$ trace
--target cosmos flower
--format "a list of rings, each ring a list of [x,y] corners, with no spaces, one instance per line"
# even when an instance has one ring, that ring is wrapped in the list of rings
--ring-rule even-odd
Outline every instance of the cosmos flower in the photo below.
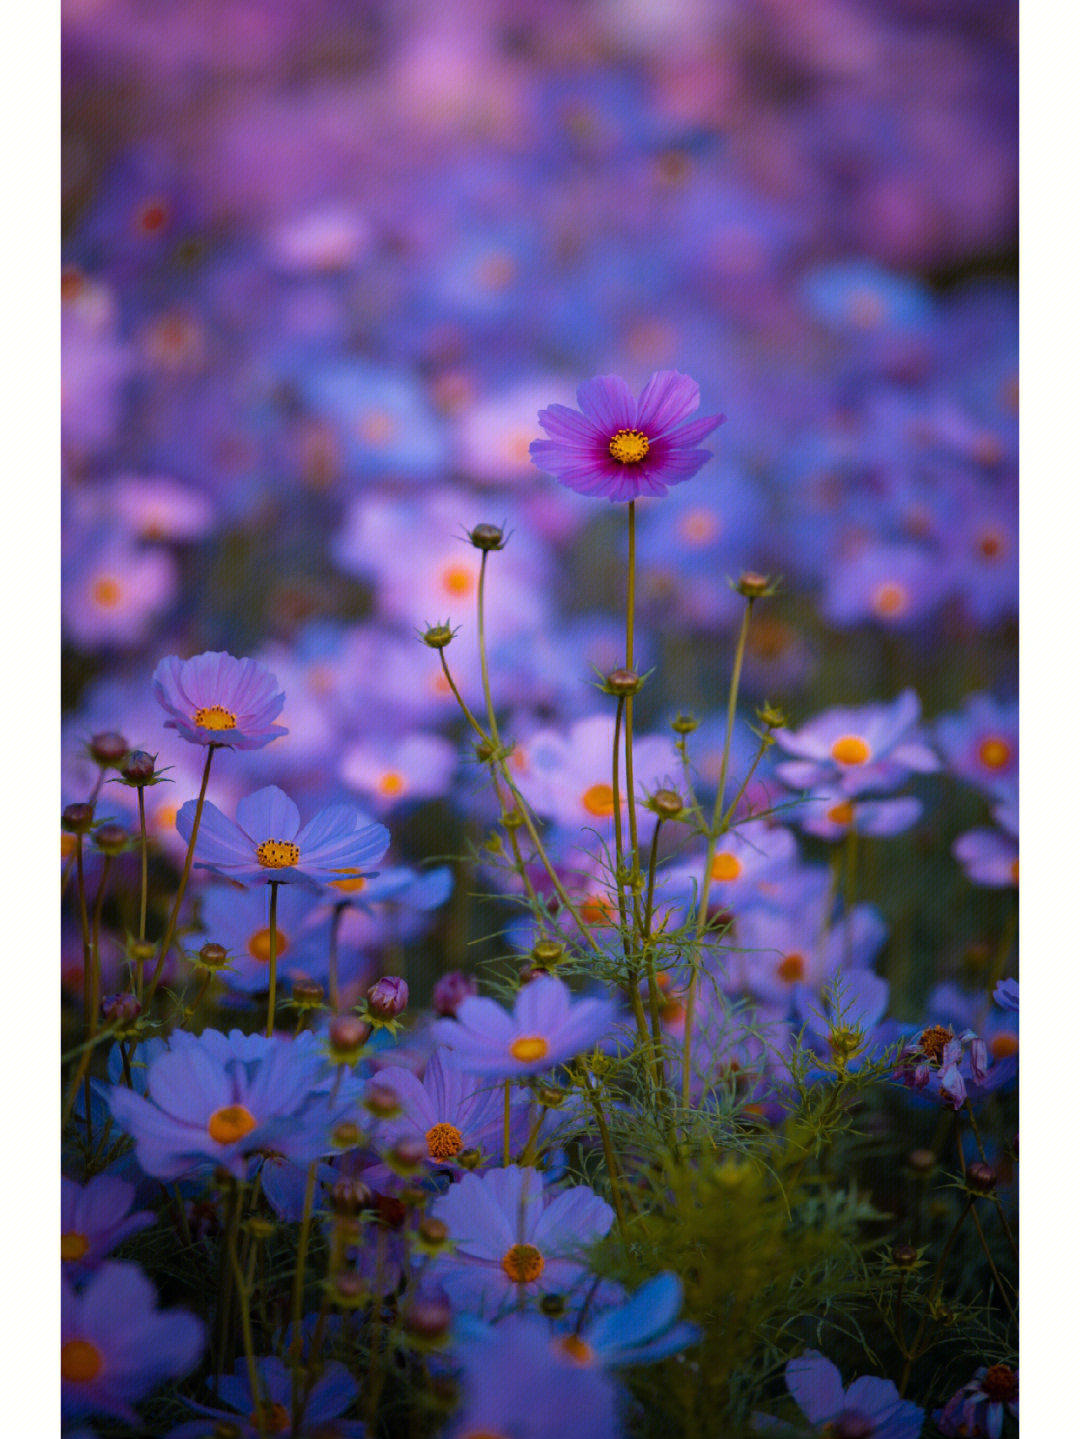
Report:
[[[986,692],[968,695],[961,712],[940,717],[934,724],[935,738],[950,772],[974,785],[994,799],[1015,791],[1018,773],[1019,727],[1018,700],[999,701]]]
[[[1005,1410],[1018,1419],[1018,1372],[1000,1363],[990,1366],[980,1366],[971,1380],[952,1396],[943,1409],[932,1414],[934,1421],[943,1434],[952,1438],[986,1435],[988,1439],[1000,1439],[1003,1427]]]
[[[683,1300],[682,1282],[673,1272],[664,1272],[642,1284],[630,1299],[593,1317],[582,1330],[561,1335],[556,1343],[577,1364],[608,1367],[657,1361],[678,1352],[701,1338],[701,1330],[697,1325],[678,1319]]]
[[[485,997],[467,997],[458,1005],[455,1018],[437,1021],[432,1030],[437,1041],[448,1046],[450,1063],[473,1074],[507,1079],[545,1071],[591,1048],[608,1036],[617,1010],[614,1002],[605,998],[573,998],[567,986],[555,976],[540,976],[528,983],[516,996],[512,1014],[508,1014],[495,1000]]]
[[[531,442],[530,453],[537,466],[580,494],[604,496],[613,502],[633,500],[640,495],[658,496],[697,473],[712,454],[695,446],[723,422],[720,414],[688,420],[700,403],[699,386],[692,379],[673,370],[654,372],[636,401],[624,379],[610,375],[597,376],[581,385],[576,393],[580,412],[554,404],[539,412],[539,424],[550,438]]]
[[[61,1256],[63,1272],[73,1278],[94,1269],[102,1258],[131,1235],[156,1222],[156,1216],[146,1209],[130,1213],[136,1192],[134,1186],[110,1174],[97,1174],[84,1187],[65,1177],[61,1178]]]
[[[293,1375],[282,1359],[272,1355],[255,1359],[260,1397],[264,1410],[263,1434],[289,1433],[299,1439],[305,1435],[332,1434],[339,1439],[360,1439],[366,1429],[361,1421],[343,1420],[340,1416],[356,1399],[356,1383],[343,1364],[331,1361],[322,1368],[308,1395],[301,1429],[293,1430],[291,1423]],[[258,1439],[259,1431],[254,1419],[254,1408],[246,1360],[240,1358],[233,1374],[218,1379],[218,1396],[228,1408],[218,1409],[187,1401],[190,1407],[207,1418],[183,1422],[168,1432],[167,1439],[203,1439],[217,1428],[206,1420],[221,1421],[220,1428],[239,1439]]]
[[[346,804],[327,806],[301,828],[299,809],[277,786],[267,786],[247,796],[237,804],[237,822],[231,821],[209,802],[204,806],[196,851],[202,856],[196,866],[244,883],[299,883],[314,887],[331,883],[343,874],[361,875],[385,853],[391,836],[382,824],[370,823],[354,806]],[[190,842],[196,807],[195,801],[187,801],[176,816],[176,828]]]
[[[170,716],[165,727],[176,729],[183,738],[200,745],[216,744],[241,749],[258,749],[289,731],[272,723],[284,704],[284,694],[278,691],[276,677],[254,659],[238,659],[224,652],[208,652],[184,661],[173,655],[160,661],[153,678],[153,694]]]
[[[198,1317],[181,1310],[157,1311],[155,1289],[137,1265],[110,1261],[102,1265],[77,1295],[64,1275],[61,1280],[61,1404],[65,1419],[92,1413],[109,1414],[136,1426],[139,1420],[131,1406],[166,1380],[178,1378],[189,1371],[201,1355],[205,1342],[205,1329]]]
[[[528,1296],[550,1291],[566,1294],[588,1273],[580,1253],[606,1235],[615,1218],[612,1208],[586,1185],[573,1186],[547,1201],[542,1177],[537,1169],[510,1166],[481,1174],[467,1173],[432,1205],[432,1216],[446,1223],[454,1251],[440,1254],[432,1262],[429,1277],[440,1284],[454,1303],[493,1312],[522,1293]]]
[[[779,730],[776,735],[777,745],[795,758],[777,765],[777,774],[786,784],[799,789],[825,785],[838,788],[848,797],[873,791],[885,791],[896,787],[913,771],[926,774],[940,768],[935,754],[918,739],[916,730],[922,707],[915,691],[907,689],[892,702],[866,705],[858,708],[834,706],[795,730]]]
[[[923,1427],[924,1411],[912,1402],[901,1399],[895,1385],[887,1380],[871,1376],[860,1377],[845,1389],[838,1369],[819,1352],[807,1349],[800,1357],[789,1362],[785,1371],[786,1386],[808,1422],[815,1427],[815,1432],[858,1435],[860,1439],[918,1439]],[[797,1432],[761,1415],[754,1415],[754,1427],[766,1433],[793,1434]]]

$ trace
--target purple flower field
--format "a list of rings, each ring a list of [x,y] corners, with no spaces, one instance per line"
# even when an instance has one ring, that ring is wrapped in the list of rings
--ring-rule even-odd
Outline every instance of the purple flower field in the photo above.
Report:
[[[61,1432],[75,1439],[751,1439],[1009,1439],[1018,1422],[1018,590],[1017,13],[1003,0],[448,0],[68,0],[62,18]]]

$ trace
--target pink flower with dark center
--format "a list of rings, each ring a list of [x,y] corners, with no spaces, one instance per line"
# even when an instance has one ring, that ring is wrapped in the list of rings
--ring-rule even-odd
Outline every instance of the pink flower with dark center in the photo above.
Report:
[[[722,422],[723,415],[711,415],[692,420],[688,418],[700,405],[698,383],[677,371],[655,371],[636,400],[624,379],[610,375],[598,376],[582,384],[576,393],[580,412],[563,405],[550,405],[538,414],[540,426],[550,438],[531,442],[530,455],[537,466],[577,493],[606,497],[613,502],[634,500],[640,495],[662,497],[670,486],[685,481],[698,472],[712,454],[696,446]]]

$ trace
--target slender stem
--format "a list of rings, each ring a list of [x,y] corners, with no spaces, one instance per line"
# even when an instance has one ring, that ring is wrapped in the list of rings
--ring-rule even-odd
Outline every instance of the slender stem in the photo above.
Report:
[[[145,808],[144,786],[139,785],[137,791],[139,818],[141,863],[139,941],[145,941],[146,935],[147,902],[148,892],[148,844]],[[142,968],[140,963],[136,970],[139,986],[141,987]]]
[[[603,1113],[598,1094],[590,1081],[591,1077],[583,1062],[582,1066],[584,1087],[594,1110],[609,1176],[612,1192],[613,1204],[620,1233],[626,1243],[626,1222],[619,1182],[619,1173],[609,1131]]]
[[[721,822],[740,677],[752,613],[753,597],[748,597],[739,634],[729,691],[726,731],[716,795],[709,835],[703,880],[694,939],[691,950],[691,977],[687,997],[684,1025],[684,1041],[682,1061],[682,1108],[690,1109],[691,1049],[693,1020],[699,982],[701,946],[708,914],[708,904],[717,840],[722,830]]]
[[[269,934],[269,985],[268,1012],[266,1037],[271,1038],[273,1034],[276,1004],[277,974],[277,900],[280,881],[270,881]]]
[[[100,770],[87,803],[92,815],[104,780],[104,770]],[[65,863],[64,869],[62,873],[61,900],[66,892],[70,877],[72,868],[76,856],[69,856]]]
[[[499,737],[489,678],[484,625],[484,593],[487,563],[490,551],[484,550],[482,554],[477,596],[477,634],[483,692],[491,739],[498,748]]]
[[[297,1380],[297,1374],[302,1356],[302,1330],[304,1277],[314,1198],[317,1164],[317,1160],[309,1165],[305,1190],[292,1295],[292,1316],[293,1332],[289,1356],[292,1369],[292,1404],[294,1432],[299,1432],[300,1405],[302,1397]]]
[[[102,874],[94,904],[91,939],[90,994],[86,1004],[87,1038],[92,1041],[97,1031],[101,981],[100,930],[103,905],[112,859],[112,855],[105,855]],[[88,1049],[86,1053],[87,1064],[84,1079],[84,1098],[86,1114],[87,1138],[91,1138],[92,1130],[89,1061],[93,1051]]]
[[[487,740],[488,736],[473,714],[457,687],[450,672],[445,656],[445,651],[441,648],[438,653],[444,675],[453,694],[466,719],[473,729],[483,740]]]
[[[993,1277],[997,1285],[999,1292],[1009,1311],[1014,1324],[1018,1323],[1017,1312],[1006,1289],[1005,1284],[996,1266],[988,1246],[977,1211],[977,1206],[972,1205],[970,1212],[976,1227],[981,1245]]]
[[[626,867],[623,845],[620,786],[619,781],[620,733],[626,698],[619,695],[616,709],[612,753],[612,795],[615,849],[615,879],[619,918],[619,927],[627,973],[628,990],[632,997],[632,1004],[640,1043],[647,1044],[648,1034],[643,1007],[638,993],[639,971],[634,961],[634,938],[630,929],[623,881]]]
[[[248,1290],[237,1253],[237,1235],[241,1202],[238,1189],[238,1198],[234,1209],[235,1218],[229,1227],[227,1239],[228,1254],[240,1307],[242,1337],[252,1399],[253,1409],[250,1417],[261,1437],[266,1434],[266,1416],[261,1402],[258,1374],[253,1343]]]
[[[207,756],[193,820],[192,831],[185,857],[180,883],[161,946],[146,998],[147,1004],[153,998],[175,933],[177,921],[191,871],[196,842],[207,790],[211,764],[214,752],[219,746],[212,743],[207,747]]]
[[[91,1016],[92,990],[92,952],[87,908],[82,833],[77,833],[76,841],[77,893],[83,952],[83,993],[84,1031],[88,1038],[88,1044],[83,1063],[79,1066],[78,1077],[88,1072],[94,1033]],[[89,1107],[89,1094],[87,1094],[86,1119],[88,1142],[91,1138],[91,1121]]]
[[[944,1244],[932,1281],[930,1292],[927,1297],[925,1310],[905,1361],[905,1365],[898,1388],[899,1396],[903,1397],[910,1378],[912,1368],[919,1355],[919,1345],[930,1315],[930,1308],[938,1294],[943,1276],[946,1259],[973,1203],[972,1197],[968,1196],[966,1203],[954,1226]]]
[[[639,912],[640,900],[640,863],[633,765],[633,695],[627,695],[625,707],[625,765],[631,875],[631,890],[636,932],[641,932]],[[626,669],[633,674],[634,662],[634,637],[636,558],[636,501],[630,500],[628,504],[628,553],[626,607]]]

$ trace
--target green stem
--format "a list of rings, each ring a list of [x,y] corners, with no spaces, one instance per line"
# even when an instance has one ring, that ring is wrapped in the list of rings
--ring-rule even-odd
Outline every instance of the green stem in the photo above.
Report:
[[[618,1169],[609,1131],[603,1114],[599,1096],[590,1081],[590,1076],[583,1062],[583,1085],[593,1107],[599,1131],[612,1191],[613,1204],[621,1237],[627,1242],[625,1214],[621,1194]]]
[[[973,1203],[972,1197],[968,1196],[966,1203],[944,1245],[932,1280],[931,1289],[926,1301],[926,1307],[907,1356],[898,1391],[900,1398],[904,1396],[914,1362],[920,1357],[919,1345],[929,1319],[931,1307],[938,1294],[943,1276],[947,1257]]]
[[[717,841],[722,830],[721,822],[740,677],[752,613],[753,597],[748,597],[739,634],[729,691],[726,731],[716,795],[709,835],[702,888],[691,954],[691,977],[688,991],[684,1025],[684,1041],[682,1061],[682,1107],[687,1111],[690,1105],[691,1052],[693,1020],[699,982],[701,946],[708,914],[708,903]]]
[[[294,1432],[299,1432],[300,1405],[303,1397],[297,1381],[297,1375],[302,1357],[302,1328],[304,1275],[312,1216],[316,1178],[317,1162],[312,1162],[308,1168],[292,1293],[292,1311],[293,1333],[289,1357],[292,1370],[292,1419]]]
[[[146,998],[147,1005],[152,999],[158,985],[168,952],[175,934],[177,921],[191,871],[196,842],[207,790],[212,757],[217,745],[212,743],[207,747],[207,756],[193,820],[192,831],[185,857],[180,883],[161,946]]]
[[[146,935],[147,902],[148,892],[148,844],[145,809],[144,786],[140,785],[137,790],[139,818],[141,862],[139,941],[145,941]],[[141,963],[136,967],[137,985],[141,990],[142,976],[142,968]]]
[[[626,697],[625,748],[625,765],[631,874],[631,892],[636,934],[641,932],[639,912],[640,898],[640,863],[633,766],[633,696]],[[626,657],[625,666],[628,672],[634,673],[634,642],[636,555],[636,503],[631,499],[628,504],[628,551],[626,609]]]
[[[105,855],[102,874],[94,904],[91,939],[91,949],[90,994],[86,1006],[87,1036],[92,1041],[97,1032],[101,979],[100,940],[100,926],[105,893],[112,860],[112,855]],[[86,1053],[86,1065],[84,1079],[84,1099],[86,1110],[87,1138],[91,1139],[92,1131],[89,1063],[93,1049],[88,1049]]]
[[[235,1219],[229,1228],[227,1240],[228,1254],[236,1291],[239,1300],[242,1336],[253,1406],[251,1418],[261,1439],[266,1433],[266,1415],[262,1406],[252,1333],[248,1287],[245,1281],[237,1251],[237,1235],[241,1203],[238,1186],[238,1197],[235,1207]]]
[[[275,1018],[277,979],[277,900],[280,881],[270,881],[269,934],[269,985],[268,1012],[266,1038],[272,1038]]]

